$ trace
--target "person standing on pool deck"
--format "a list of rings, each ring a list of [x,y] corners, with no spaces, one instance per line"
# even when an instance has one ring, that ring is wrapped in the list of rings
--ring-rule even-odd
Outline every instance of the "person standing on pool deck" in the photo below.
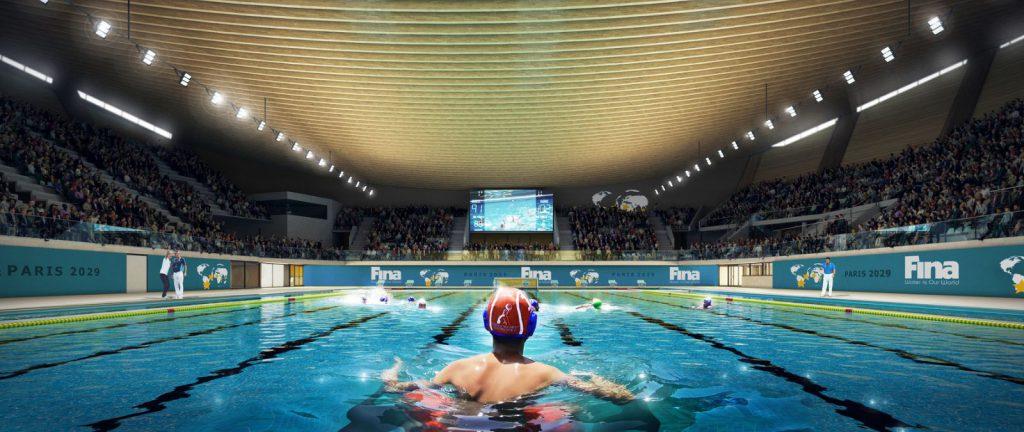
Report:
[[[166,298],[169,287],[169,274],[171,263],[171,252],[169,249],[165,254],[161,264],[160,271],[160,278],[163,286],[163,290],[161,298]]]
[[[524,342],[533,334],[537,324],[537,314],[526,294],[515,288],[499,288],[491,296],[484,311],[484,326],[492,335],[493,345],[492,352],[455,361],[444,368],[429,382],[398,382],[398,372],[402,365],[402,360],[396,357],[394,365],[380,374],[388,391],[397,392],[434,388],[452,385],[467,398],[482,403],[491,403],[511,400],[521,396],[534,393],[552,385],[562,385],[603,398],[624,403],[633,400],[634,396],[626,387],[592,374],[587,381],[566,374],[554,367],[523,357]]]
[[[187,265],[185,259],[180,256],[180,251],[176,251],[170,265],[171,269],[175,292],[175,299],[183,299],[183,285],[185,276],[187,272]]]
[[[821,297],[827,296],[831,297],[832,293],[836,268],[835,264],[831,262],[830,258],[826,256],[824,263],[822,264],[823,270],[823,276]]]

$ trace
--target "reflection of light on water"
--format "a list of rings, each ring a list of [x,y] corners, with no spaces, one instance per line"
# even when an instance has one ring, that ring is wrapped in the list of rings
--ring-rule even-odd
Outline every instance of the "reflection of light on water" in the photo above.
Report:
[[[366,372],[362,372],[360,375],[360,380],[361,382],[365,382],[368,378],[368,374]]]
[[[638,378],[642,380],[645,379],[646,379],[646,374],[642,373],[641,372],[638,376]]]

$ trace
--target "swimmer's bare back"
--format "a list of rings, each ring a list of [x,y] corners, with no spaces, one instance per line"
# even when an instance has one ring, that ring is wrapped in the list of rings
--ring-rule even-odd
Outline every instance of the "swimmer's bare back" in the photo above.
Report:
[[[603,398],[618,402],[627,402],[633,399],[632,393],[623,386],[593,375],[586,381],[566,374],[554,367],[522,357],[513,361],[502,361],[492,353],[486,353],[453,362],[436,374],[429,383],[401,383],[397,381],[397,373],[402,361],[396,358],[396,365],[382,373],[381,377],[391,391],[403,391],[427,386],[436,387],[450,385],[454,387],[468,399],[485,404],[512,400],[522,396],[535,393],[552,385],[562,385]]]

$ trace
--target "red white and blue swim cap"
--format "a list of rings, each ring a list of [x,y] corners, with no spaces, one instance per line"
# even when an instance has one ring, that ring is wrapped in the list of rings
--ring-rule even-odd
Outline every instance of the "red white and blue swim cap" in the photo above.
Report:
[[[489,299],[483,314],[484,326],[492,335],[500,337],[525,338],[532,336],[536,327],[537,315],[530,302],[530,298],[519,289],[506,287],[496,289]]]

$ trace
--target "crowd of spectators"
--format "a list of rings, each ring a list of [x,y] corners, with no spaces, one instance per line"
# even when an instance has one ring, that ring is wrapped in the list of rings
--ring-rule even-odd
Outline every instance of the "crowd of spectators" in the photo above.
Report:
[[[1000,110],[971,120],[930,144],[908,148],[888,159],[847,166],[820,174],[812,174],[790,181],[778,180],[754,185],[734,196],[713,215],[731,217],[755,212],[780,217],[828,211],[891,198],[898,199],[895,204],[884,209],[874,218],[855,228],[841,214],[827,223],[824,232],[801,236],[771,236],[734,242],[713,242],[697,244],[686,254],[702,258],[779,255],[846,249],[886,247],[946,241],[1024,235],[1024,136],[1024,100],[1018,99],[1005,104]],[[783,209],[790,195],[811,206]]]
[[[649,214],[645,208],[622,209],[617,207],[587,206],[570,208],[567,214],[573,234],[573,244],[582,255],[594,259],[636,254],[645,254],[655,252],[658,247],[655,231],[648,220]]]
[[[376,220],[371,231],[368,235],[368,242],[364,249],[365,259],[382,260],[415,259],[444,259],[449,248],[449,242],[454,220],[454,209],[447,208],[414,207],[376,208]]]
[[[655,210],[654,212],[662,221],[666,226],[677,231],[685,231],[691,223],[696,213],[696,209],[691,207],[671,207],[673,208]]]
[[[156,154],[171,167],[183,175],[197,179],[210,188],[215,197],[216,204],[223,209],[233,215],[241,217],[265,219],[269,217],[269,213],[265,207],[249,200],[245,194],[222,174],[212,169],[206,164],[193,152],[184,148],[174,148],[154,147]]]
[[[464,259],[477,260],[513,261],[534,260],[551,260],[557,258],[558,247],[552,242],[523,241],[519,242],[505,241],[507,242],[476,242],[468,244],[464,247]]]
[[[334,227],[343,231],[350,230],[359,225],[363,218],[367,213],[363,208],[347,207],[339,210],[335,220]]]

